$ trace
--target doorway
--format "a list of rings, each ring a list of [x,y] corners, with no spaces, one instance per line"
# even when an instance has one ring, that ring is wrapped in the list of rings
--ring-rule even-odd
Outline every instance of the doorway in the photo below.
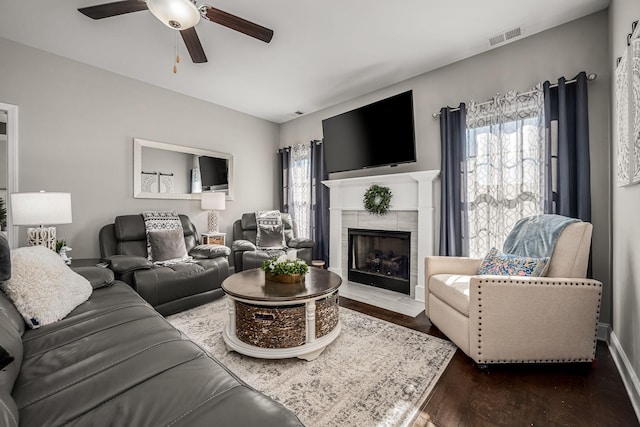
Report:
[[[11,216],[10,194],[18,191],[18,107],[14,105],[0,102],[0,199],[3,201],[0,204],[0,227],[1,231],[7,238],[11,248],[16,248],[18,244],[18,232],[17,227],[13,226]]]

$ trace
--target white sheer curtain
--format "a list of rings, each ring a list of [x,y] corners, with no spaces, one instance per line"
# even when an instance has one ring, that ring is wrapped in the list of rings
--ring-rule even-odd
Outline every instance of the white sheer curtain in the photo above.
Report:
[[[311,217],[311,148],[310,144],[301,144],[291,148],[290,177],[289,182],[291,199],[289,202],[289,210],[294,221],[297,236],[310,238]]]
[[[466,207],[468,215],[468,239],[469,256],[481,258],[493,247],[501,249],[505,238],[518,220],[524,217],[543,213],[545,181],[545,154],[544,99],[541,84],[533,90],[523,93],[509,92],[482,103],[471,102],[468,106],[466,120],[467,126],[466,161],[463,166],[466,186]]]

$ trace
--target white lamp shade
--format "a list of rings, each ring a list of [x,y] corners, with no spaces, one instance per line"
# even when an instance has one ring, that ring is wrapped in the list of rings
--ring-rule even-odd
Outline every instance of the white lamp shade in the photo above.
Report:
[[[149,10],[153,15],[170,28],[177,30],[184,30],[195,26],[199,21],[201,16],[197,7],[190,0],[147,0],[147,5]]]
[[[202,192],[201,195],[201,210],[225,210],[226,205],[225,204],[226,195],[222,192]]]
[[[24,193],[15,193],[11,194],[11,208],[12,220],[14,225],[44,225],[67,224],[72,222],[72,216],[71,197],[70,193],[46,192],[26,192]]]

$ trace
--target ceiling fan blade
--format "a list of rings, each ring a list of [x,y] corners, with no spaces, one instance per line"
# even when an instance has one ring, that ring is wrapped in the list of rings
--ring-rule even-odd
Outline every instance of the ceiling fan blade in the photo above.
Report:
[[[181,30],[180,33],[186,46],[189,53],[194,63],[207,63],[207,58],[200,41],[198,36],[194,27],[192,27],[185,30]]]
[[[205,15],[209,20],[265,42],[269,43],[273,36],[273,31],[267,28],[215,8],[205,5],[206,11]]]
[[[100,19],[140,11],[148,9],[146,2],[141,0],[126,0],[115,2],[102,4],[88,7],[80,8],[77,10],[85,15],[93,19]]]

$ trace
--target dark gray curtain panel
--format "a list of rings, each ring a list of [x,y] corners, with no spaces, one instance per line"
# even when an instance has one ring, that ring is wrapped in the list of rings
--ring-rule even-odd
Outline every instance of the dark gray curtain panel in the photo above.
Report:
[[[467,225],[466,212],[464,206],[465,191],[463,175],[463,166],[466,156],[466,109],[465,104],[461,103],[458,110],[447,107],[442,108],[440,112],[441,156],[441,211],[439,255],[445,256],[468,256],[468,251],[464,238]]]
[[[278,171],[279,195],[280,203],[279,210],[285,213],[289,213],[290,187],[289,183],[290,179],[289,174],[290,169],[291,153],[290,148],[285,148],[277,151],[278,161],[279,167]]]
[[[587,76],[585,72],[580,72],[575,79],[575,83],[567,84],[564,77],[560,78],[554,88],[548,80],[543,85],[545,104],[545,123],[547,130],[547,177],[549,177],[546,191],[545,212],[558,214],[591,222],[591,216],[589,133]]]
[[[314,259],[323,260],[328,267],[329,261],[329,189],[321,181],[329,179],[325,161],[323,146],[322,141],[311,141],[311,201],[312,205],[311,212],[311,237],[315,242]]]

